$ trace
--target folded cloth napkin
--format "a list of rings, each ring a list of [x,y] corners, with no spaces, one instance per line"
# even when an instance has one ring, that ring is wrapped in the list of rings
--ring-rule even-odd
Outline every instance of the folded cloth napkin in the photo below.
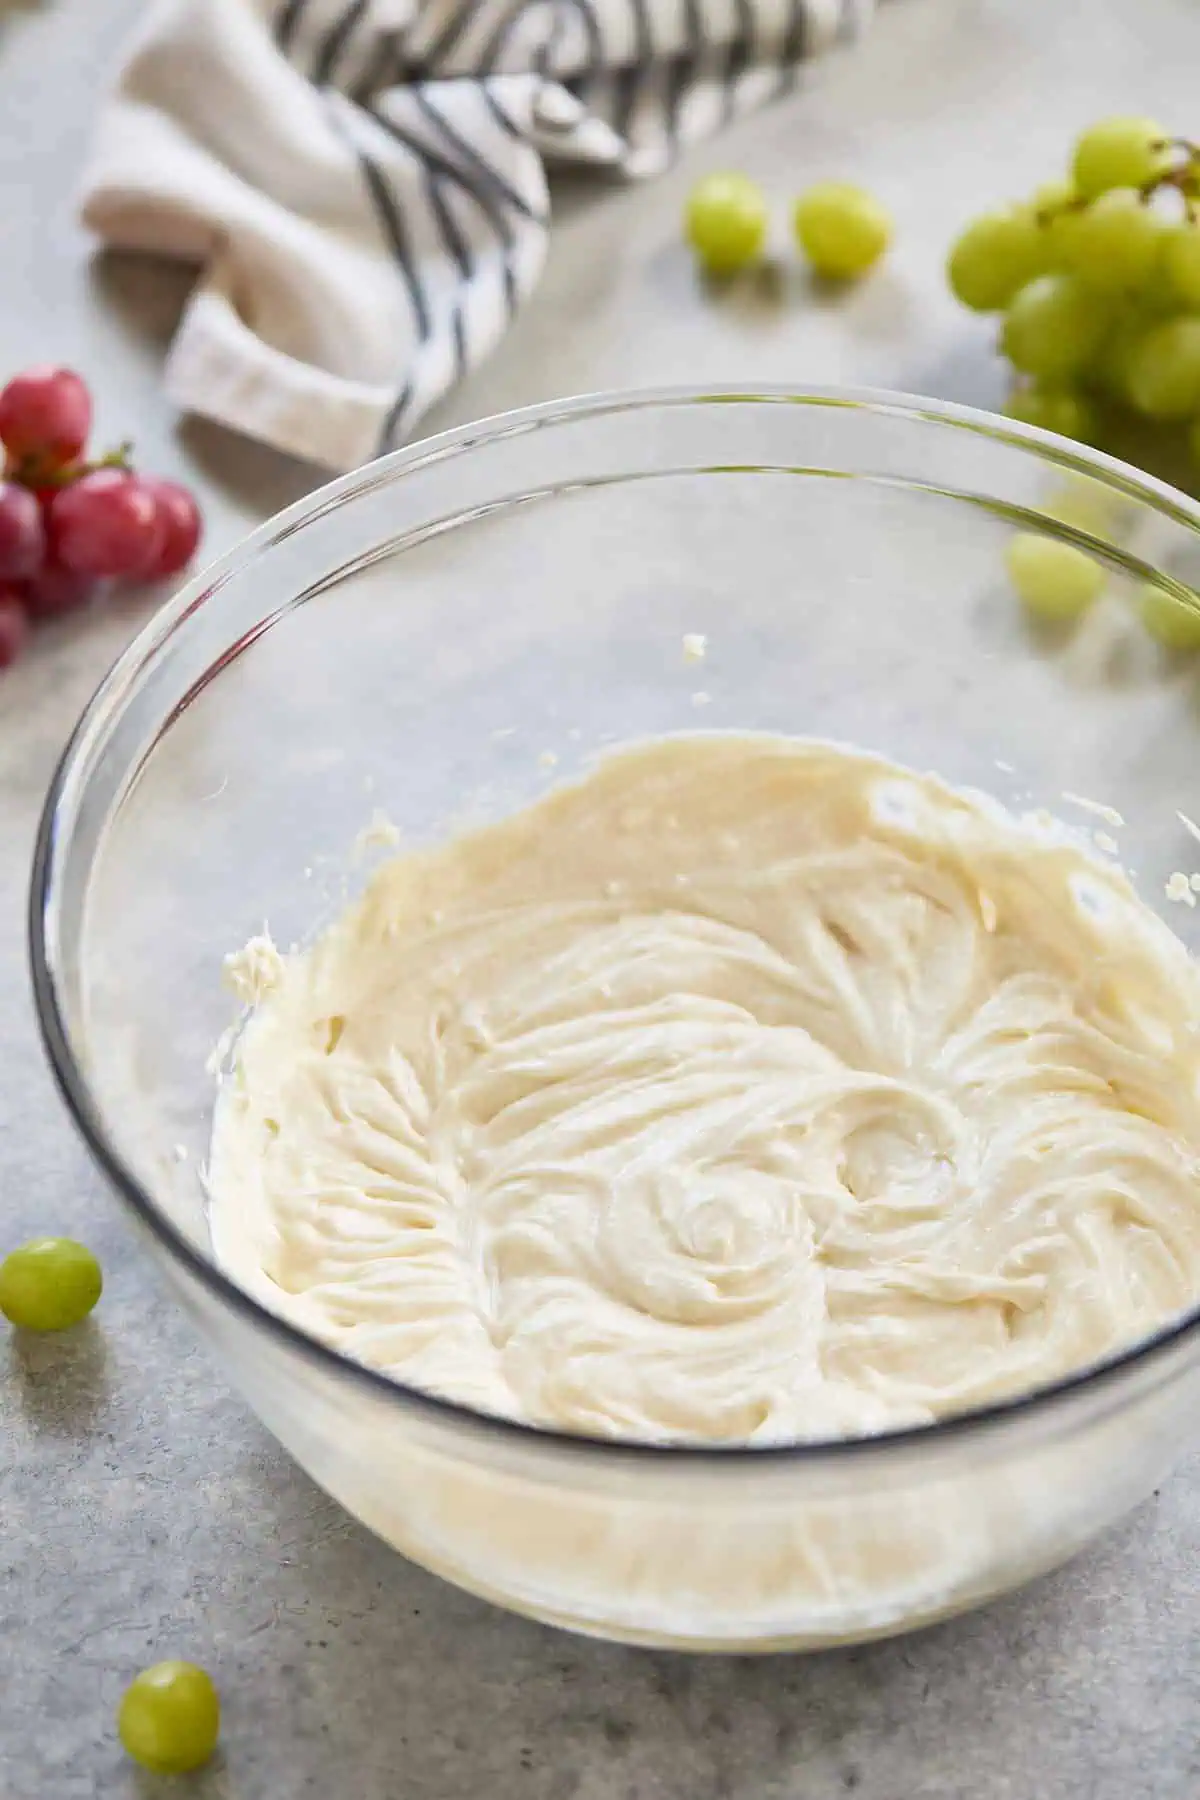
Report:
[[[800,62],[858,31],[872,0],[155,0],[128,51],[102,115],[84,181],[83,218],[110,245],[187,259],[203,265],[169,355],[166,386],[175,402],[295,454],[338,468],[353,467],[404,440],[427,408],[493,347],[537,280],[545,257],[549,212],[546,166],[575,162],[638,177],[663,169],[679,148],[793,86]]]

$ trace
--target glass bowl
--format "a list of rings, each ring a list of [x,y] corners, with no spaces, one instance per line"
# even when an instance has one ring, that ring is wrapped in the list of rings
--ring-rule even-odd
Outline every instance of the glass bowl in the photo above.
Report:
[[[697,1449],[590,1440],[478,1415],[347,1361],[265,1309],[213,1265],[202,1174],[214,1099],[211,1053],[232,1019],[221,959],[265,926],[283,946],[310,936],[365,876],[350,846],[379,806],[414,845],[522,805],[614,743],[683,730],[752,730],[844,739],[1001,799],[1113,831],[1142,892],[1189,942],[1197,914],[1164,894],[1200,860],[1186,817],[1199,807],[1197,690],[1187,670],[1142,632],[1136,602],[1147,580],[1188,603],[1200,508],[1150,478],[1042,433],[958,407],[895,396],[781,391],[645,393],[548,405],[456,431],[375,462],[282,514],[177,594],[109,674],[78,726],[46,801],[32,884],[32,960],[42,1031],[69,1109],[192,1319],[262,1420],[317,1482],[390,1544],[466,1588],[544,1620],[623,1640],[718,1651],[817,1647],[896,1632],[978,1603],[1063,1560],[1157,1485],[1200,1414],[1197,1315],[1064,1381],[977,1413],[859,1441],[767,1448]],[[1004,579],[1005,544],[1029,527],[1074,542],[1107,566],[1107,595],[1074,630],[1031,627]],[[707,660],[691,664],[680,648],[685,634],[707,636]]]

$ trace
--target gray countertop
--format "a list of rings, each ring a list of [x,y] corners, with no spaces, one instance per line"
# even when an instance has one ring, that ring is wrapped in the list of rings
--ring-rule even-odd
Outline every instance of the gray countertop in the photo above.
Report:
[[[824,1800],[1174,1800],[1200,1788],[1200,1457],[1194,1457],[1139,1516],[1068,1570],[980,1614],[903,1641],[819,1658],[691,1660],[588,1643],[506,1616],[437,1582],[367,1536],[288,1463],[196,1346],[65,1120],[38,1053],[24,967],[24,890],[36,808],[77,709],[143,615],[136,601],[44,634],[27,661],[0,682],[0,1126],[3,1246],[42,1231],[76,1233],[101,1254],[109,1285],[94,1324],[60,1341],[0,1340],[0,1794],[6,1800],[149,1799],[184,1788],[138,1775],[114,1743],[113,1708],[124,1682],[145,1662],[185,1654],[212,1668],[227,1708],[223,1759],[185,1789],[199,1800],[479,1800],[718,1800]],[[429,423],[433,427],[583,388],[695,379],[863,381],[991,404],[1003,391],[986,324],[959,314],[941,288],[940,257],[957,222],[987,202],[1050,177],[1078,125],[1109,110],[1152,111],[1195,133],[1200,9],[1190,0],[894,0],[863,47],[657,184],[632,190],[576,183],[562,193],[549,266],[540,290],[497,355]],[[207,507],[212,551],[314,483],[313,473],[170,411],[158,389],[160,356],[187,279],[149,261],[91,263],[70,202],[102,62],[137,0],[51,0],[0,13],[0,333],[5,371],[48,356],[76,364],[96,385],[102,434],[135,437],[146,463],[194,482]],[[836,305],[804,291],[712,301],[699,293],[678,236],[681,198],[699,169],[728,161],[759,175],[783,196],[817,173],[849,174],[874,187],[898,215],[897,251],[878,277]]]

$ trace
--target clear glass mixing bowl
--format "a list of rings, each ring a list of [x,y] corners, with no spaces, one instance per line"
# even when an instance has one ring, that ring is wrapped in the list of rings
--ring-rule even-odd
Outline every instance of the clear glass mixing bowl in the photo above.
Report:
[[[1169,875],[1200,863],[1183,815],[1199,809],[1197,688],[1141,630],[1134,602],[1147,579],[1187,595],[1200,508],[1145,476],[1045,435],[960,408],[884,395],[725,391],[605,397],[539,408],[454,432],[379,461],[285,512],[178,594],[112,670],[83,718],[49,792],[33,877],[32,958],[42,1029],[69,1109],[192,1317],[256,1412],[316,1481],[390,1543],[464,1587],[544,1619],[614,1638],[701,1649],[809,1647],[887,1634],[977,1603],[1061,1561],[1156,1486],[1200,1414],[1197,1316],[1056,1386],[967,1417],[862,1441],[773,1449],[692,1450],[571,1438],[473,1414],[347,1362],[261,1308],[213,1265],[202,1176],[214,1093],[208,1058],[231,1017],[221,958],[268,923],[282,945],[307,937],[363,878],[349,846],[379,805],[413,845],[523,804],[615,742],[682,730],[750,729],[839,738],[1114,835],[1143,892],[1187,940],[1197,914],[1163,894]],[[1031,629],[1006,584],[1002,559],[1013,530],[1032,526],[1086,547],[1109,567],[1108,595],[1080,627],[1061,635]],[[691,632],[708,636],[708,659],[690,665],[680,647]],[[1120,810],[1123,829],[1084,811],[1074,796]],[[1066,481],[1074,526],[1055,520]]]

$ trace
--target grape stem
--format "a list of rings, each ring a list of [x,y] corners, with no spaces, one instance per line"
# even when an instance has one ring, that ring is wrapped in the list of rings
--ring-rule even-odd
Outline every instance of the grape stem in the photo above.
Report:
[[[1193,165],[1189,164],[1162,174],[1141,186],[1137,191],[1143,203],[1149,202],[1159,190],[1165,187],[1172,187],[1187,197],[1190,182],[1196,177]]]
[[[101,468],[114,467],[133,473],[132,453],[134,448],[132,440],[125,440],[116,448],[105,453],[98,461],[85,465],[80,472],[89,473]]]
[[[10,458],[4,470],[4,478],[34,489],[59,489],[70,485],[83,476],[104,468],[118,468],[132,474],[135,470],[132,460],[133,440],[126,440],[94,461],[76,461],[63,465],[46,463],[45,459],[35,455],[17,459]]]
[[[1161,188],[1170,187],[1179,192],[1185,203],[1189,218],[1193,216],[1192,205],[1200,188],[1200,145],[1185,138],[1162,140],[1161,148],[1174,148],[1184,153],[1185,161],[1157,175],[1138,189],[1141,200],[1146,204]]]

